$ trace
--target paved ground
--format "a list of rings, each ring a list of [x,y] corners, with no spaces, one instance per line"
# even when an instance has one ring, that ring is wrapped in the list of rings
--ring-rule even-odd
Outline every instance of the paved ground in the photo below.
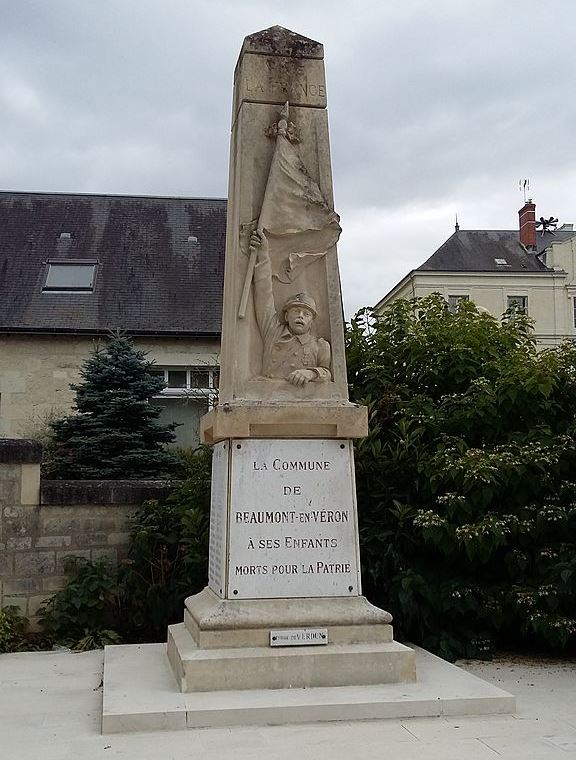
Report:
[[[433,718],[255,728],[212,729],[100,736],[103,652],[83,653],[32,653],[0,655],[0,759],[91,760],[118,758],[129,760],[180,760],[197,758],[204,760],[336,760],[345,759],[388,760],[494,760],[498,757],[528,760],[576,759],[576,662],[545,661],[522,658],[501,658],[491,663],[467,662],[462,664],[467,670],[517,695],[518,710],[516,715],[472,718]]]

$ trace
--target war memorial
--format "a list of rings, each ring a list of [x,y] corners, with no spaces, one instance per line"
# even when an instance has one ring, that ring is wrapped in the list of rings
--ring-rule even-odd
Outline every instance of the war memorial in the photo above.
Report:
[[[280,27],[273,27],[245,38],[234,75],[219,404],[202,421],[202,439],[214,447],[210,528],[209,586],[186,600],[182,622],[169,627],[167,644],[106,647],[102,732],[256,723],[280,723],[441,714],[511,712],[515,698],[428,654],[394,641],[391,614],[370,604],[362,594],[352,441],[367,434],[367,410],[348,401],[340,284],[336,247],[341,231],[340,218],[334,210],[323,53],[323,45]]]

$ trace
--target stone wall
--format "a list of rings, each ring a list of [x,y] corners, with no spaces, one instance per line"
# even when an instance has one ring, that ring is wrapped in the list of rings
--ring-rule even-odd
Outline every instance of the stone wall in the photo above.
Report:
[[[36,441],[0,439],[0,606],[17,605],[34,625],[40,605],[65,583],[64,562],[69,556],[78,556],[93,560],[104,557],[116,562],[126,556],[129,533],[129,517],[144,500],[165,496],[171,488],[170,484],[160,481],[40,481],[41,447]]]

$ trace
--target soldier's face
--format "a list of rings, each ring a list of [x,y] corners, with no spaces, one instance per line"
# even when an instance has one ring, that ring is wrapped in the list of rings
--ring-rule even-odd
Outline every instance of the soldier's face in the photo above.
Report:
[[[295,335],[301,335],[307,333],[309,330],[314,317],[313,313],[307,308],[303,306],[290,306],[286,311],[286,319],[290,332]]]

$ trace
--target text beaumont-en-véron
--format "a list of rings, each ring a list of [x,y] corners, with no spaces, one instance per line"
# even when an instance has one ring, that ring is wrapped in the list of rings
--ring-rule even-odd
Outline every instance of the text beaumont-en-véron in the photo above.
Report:
[[[285,510],[272,510],[270,511],[260,510],[258,511],[237,511],[235,515],[235,523],[240,524],[284,524],[307,523],[348,523],[350,518],[349,510],[313,510],[307,511]]]

